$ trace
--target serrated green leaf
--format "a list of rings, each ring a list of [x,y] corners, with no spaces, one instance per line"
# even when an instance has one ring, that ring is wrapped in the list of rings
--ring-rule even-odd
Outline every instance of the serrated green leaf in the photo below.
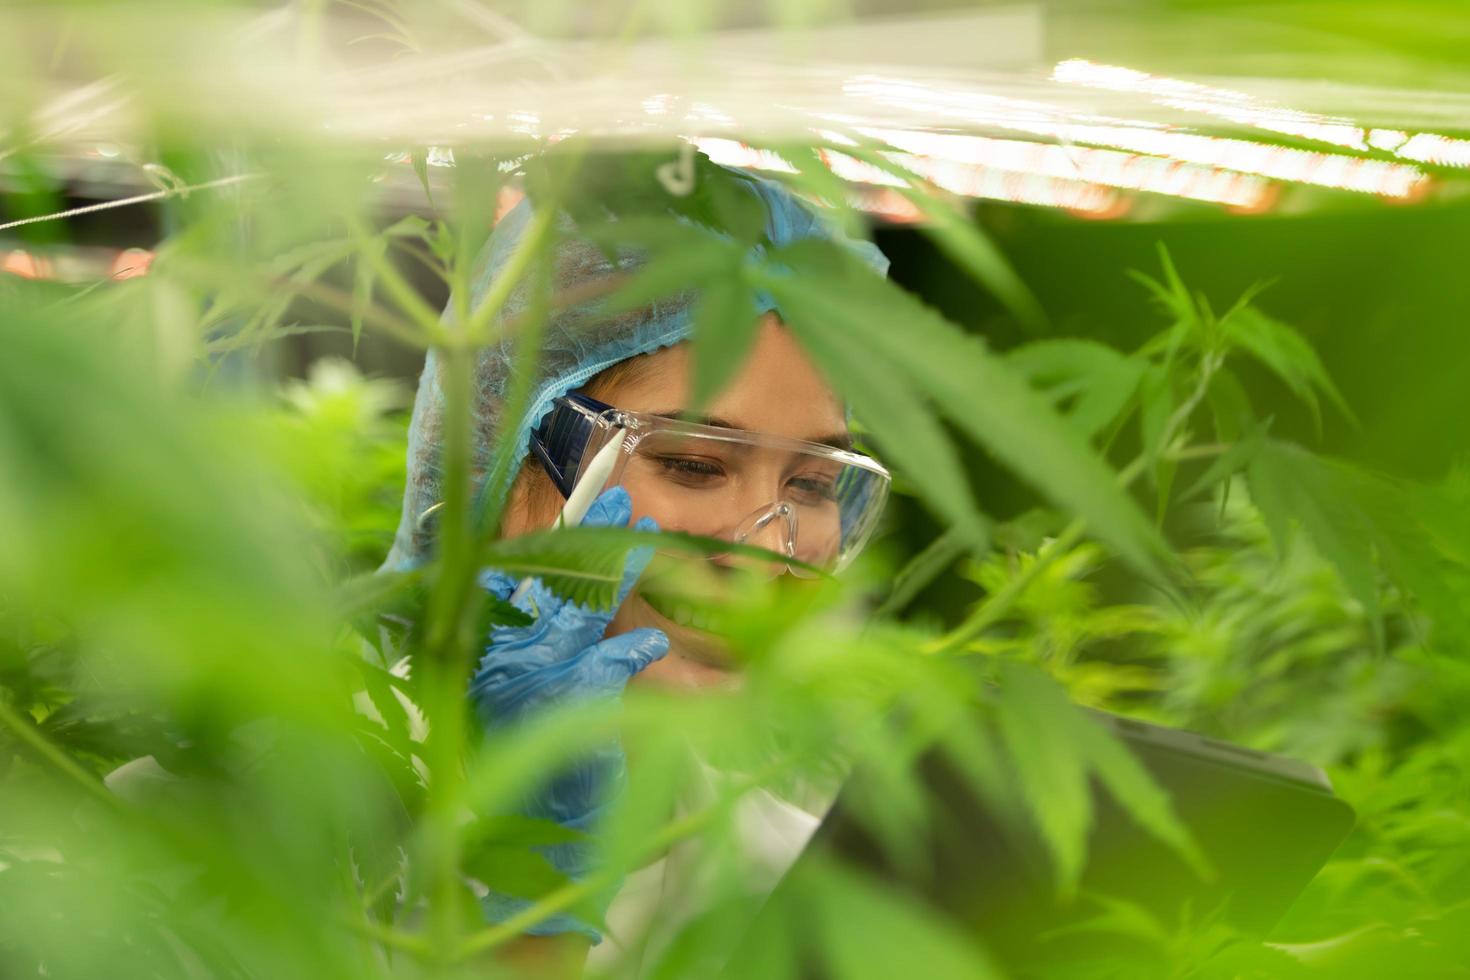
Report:
[[[392,572],[370,573],[353,577],[340,584],[336,591],[336,603],[342,617],[348,619],[407,610],[420,600],[418,593],[422,588],[423,574],[421,569],[409,572]]]
[[[904,566],[895,577],[892,591],[875,612],[875,616],[891,615],[905,607],[912,599],[969,550],[969,544],[951,528],[942,533]]]
[[[747,175],[723,170],[708,163],[707,158],[699,154],[696,166],[696,183],[694,193],[677,201],[676,208],[711,228],[731,237],[745,249],[764,241],[767,214],[759,196],[752,192]]]
[[[1071,702],[1058,684],[1035,667],[1007,661],[999,669],[1000,688],[996,709],[998,726],[1023,796],[1053,856],[1056,887],[1063,898],[1073,897],[1086,861],[1088,836],[1093,816],[1093,777],[1145,831],[1171,848],[1202,875],[1213,871],[1167,796],[1125,745],[1091,715]]]
[[[979,980],[1001,976],[971,937],[915,902],[903,892],[853,871],[828,862],[803,877],[802,904],[814,917],[827,974],[838,980],[885,980],[913,974],[919,965],[926,980]]]
[[[417,214],[409,214],[401,218],[383,230],[381,234],[385,237],[392,238],[406,237],[426,239],[431,225],[428,220]]]
[[[1107,346],[1090,340],[1064,338],[1031,342],[1006,353],[1005,358],[1035,385],[1055,396],[1062,390],[1076,398],[1065,415],[1086,437],[1091,438],[1116,421],[1133,396],[1145,368],[1141,361],[1127,357]]]
[[[1271,420],[1267,419],[1256,425],[1239,440],[1212,461],[1209,467],[1177,498],[1181,501],[1186,501],[1227,480],[1236,473],[1247,467],[1264,446]]]
[[[488,555],[495,568],[508,573],[541,580],[548,588],[569,601],[592,609],[605,610],[612,605],[621,576],[622,561],[609,558],[599,563],[601,556],[579,553],[573,546],[563,543],[558,546],[517,554],[497,552]]]
[[[1220,366],[1215,372],[1206,391],[1206,399],[1210,407],[1216,438],[1221,442],[1232,443],[1241,438],[1241,434],[1255,427],[1254,415],[1251,410],[1249,397],[1238,380],[1228,367]]]
[[[854,344],[840,317],[833,318],[820,290],[814,294],[778,294],[785,323],[800,338],[804,347],[822,364],[895,469],[916,474],[918,495],[935,514],[947,521],[978,556],[989,549],[989,527],[974,498],[954,445],[916,391],[899,381],[882,364]]]
[[[1220,329],[1231,343],[1247,352],[1285,383],[1292,392],[1308,406],[1319,431],[1321,423],[1317,392],[1324,394],[1346,419],[1356,424],[1356,419],[1340,392],[1332,381],[1316,352],[1302,336],[1290,327],[1248,305],[1235,310],[1220,323]]]
[[[865,220],[852,204],[852,193],[848,184],[836,175],[823,159],[819,149],[805,144],[783,144],[770,149],[791,164],[797,173],[782,176],[797,190],[821,202],[825,207],[824,212],[844,234],[855,239],[866,237]]]
[[[1140,439],[1145,455],[1150,461],[1156,461],[1165,448],[1163,441],[1167,433],[1168,423],[1175,410],[1173,382],[1168,369],[1161,365],[1151,365],[1143,373],[1138,388],[1140,407],[1139,419]]]
[[[414,764],[411,755],[394,748],[385,736],[382,727],[365,723],[354,732],[357,742],[387,779],[396,794],[403,809],[411,814],[419,812],[425,793],[423,777]]]
[[[676,531],[641,532],[625,528],[577,527],[541,531],[491,542],[481,554],[479,565],[519,576],[539,578],[558,595],[594,609],[607,609],[615,598],[630,549],[652,546],[664,551],[679,551],[701,556],[722,554],[746,557],[762,562],[794,563],[788,558],[768,549]],[[797,563],[810,572],[821,573],[816,567]]]
[[[1189,292],[1179,275],[1166,246],[1160,241],[1157,246],[1164,281],[1160,282],[1137,270],[1128,270],[1128,275],[1151,292],[1161,307],[1172,316],[1177,325],[1187,324],[1197,319],[1197,313]]]
[[[352,663],[363,684],[363,688],[376,712],[385,731],[385,740],[396,751],[405,756],[411,755],[410,738],[410,722],[407,710],[395,692],[401,691],[402,680],[381,668],[356,657]]]
[[[353,343],[353,354],[356,355],[363,327],[364,311],[372,304],[376,263],[384,258],[387,250],[386,237],[376,237],[363,243],[363,253],[357,256],[354,269],[353,300],[350,321]]]
[[[694,346],[689,412],[698,414],[744,365],[756,338],[759,319],[752,297],[737,269],[728,271],[705,287],[694,307],[692,323]]]
[[[1097,720],[1074,707],[1071,714],[1072,730],[1092,772],[1125,812],[1152,836],[1170,847],[1200,875],[1207,878],[1215,873],[1185,824],[1181,821],[1170,798],[1122,741]]]
[[[1116,476],[1076,429],[1057,414],[1015,371],[989,352],[979,339],[967,336],[914,297],[875,274],[837,246],[827,242],[803,241],[777,251],[759,284],[774,294],[782,312],[846,394],[857,395],[861,385],[896,391],[921,387],[956,426],[1054,501],[1086,520],[1094,532],[1140,571],[1159,580],[1168,549],[1160,535],[1118,483]],[[811,348],[811,338],[830,335],[822,351]],[[892,439],[883,440],[884,453],[893,453]],[[922,465],[913,475],[928,478]]]
[[[657,300],[706,286],[711,277],[729,277],[735,263],[739,261],[739,253],[733,252],[730,243],[708,234],[689,239],[685,247],[660,253],[643,265],[634,276],[604,299],[599,306],[613,314],[637,309]]]
[[[437,210],[434,200],[428,175],[427,150],[413,152],[410,156],[413,169],[425,193],[426,199],[431,209]]]
[[[1048,328],[1047,316],[1035,295],[1020,277],[1001,251],[964,208],[965,204],[941,198],[932,190],[920,189],[925,180],[872,147],[843,146],[840,151],[902,179],[906,183],[893,189],[915,206],[925,218],[918,230],[979,283],[992,292],[1028,332],[1041,333]]]
[[[1094,818],[1086,750],[1075,737],[1071,714],[1077,710],[1053,681],[1034,667],[1015,663],[1002,663],[1000,669],[1001,690],[996,709],[999,730],[1024,798],[1052,856],[1055,887],[1063,898],[1074,897],[1087,855],[1087,836]]]
[[[1375,637],[1382,642],[1382,621],[1372,528],[1353,497],[1351,484],[1325,461],[1296,446],[1268,439],[1256,454],[1246,473],[1253,502],[1259,507],[1281,549],[1287,547],[1292,523],[1297,523],[1320,554],[1333,565],[1351,594],[1359,601],[1374,630]]]
[[[518,814],[495,814],[478,817],[464,829],[464,840],[467,846],[505,846],[528,847],[588,841],[590,837],[585,832],[563,826],[551,820],[533,818]]]

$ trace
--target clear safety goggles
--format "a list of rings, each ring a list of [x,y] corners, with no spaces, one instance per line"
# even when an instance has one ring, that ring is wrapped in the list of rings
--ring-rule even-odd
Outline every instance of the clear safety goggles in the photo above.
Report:
[[[664,528],[761,547],[825,571],[836,571],[847,565],[870,539],[886,501],[891,476],[881,464],[861,454],[823,444],[621,410],[577,393],[560,398],[531,437],[531,449],[565,497],[570,494],[599,450],[624,429],[627,434],[605,487],[622,485],[632,498],[635,515],[650,515]],[[787,569],[800,576],[804,570],[792,564]]]

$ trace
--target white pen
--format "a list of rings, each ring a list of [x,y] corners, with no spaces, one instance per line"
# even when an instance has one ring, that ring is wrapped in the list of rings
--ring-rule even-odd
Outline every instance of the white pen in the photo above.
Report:
[[[623,445],[627,430],[619,429],[610,441],[596,453],[573,489],[552,528],[556,529],[579,524],[598,495],[616,463],[617,455]],[[509,599],[512,604],[524,596],[533,579],[528,577],[519,583]]]

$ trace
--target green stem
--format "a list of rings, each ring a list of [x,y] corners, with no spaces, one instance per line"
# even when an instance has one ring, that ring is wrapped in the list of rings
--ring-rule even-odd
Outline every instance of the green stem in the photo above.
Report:
[[[1220,455],[1228,451],[1232,447],[1224,444],[1213,443],[1187,447],[1166,453],[1167,458],[1173,461],[1184,461],[1207,458]]]
[[[426,803],[424,842],[429,895],[428,928],[432,949],[442,952],[455,948],[460,921],[458,871],[461,850],[457,824],[464,779],[459,752],[464,743],[464,682],[467,675],[471,637],[465,629],[473,579],[473,550],[467,537],[473,431],[470,424],[473,393],[472,351],[458,344],[440,349],[439,367],[445,402],[443,427],[444,505],[441,512],[437,577],[429,602],[424,663],[426,711],[432,722],[424,753],[430,773]]]
[[[1059,557],[1067,552],[1079,542],[1086,530],[1086,523],[1080,518],[1072,521],[1059,535],[1040,550],[1033,562],[998,591],[993,593],[956,629],[921,648],[924,653],[933,655],[950,652],[969,643],[1005,616],[1030,586]]]
[[[578,882],[567,884],[503,922],[470,937],[459,947],[456,958],[462,960],[487,951],[515,938],[539,923],[614,884],[623,873],[620,866],[601,869]],[[712,805],[666,824],[636,856],[630,866],[637,867],[661,855],[675,844],[700,832],[719,814],[726,810],[745,794],[773,778],[793,763],[788,759],[772,763],[742,782],[740,786]]]
[[[1033,582],[1058,559],[1078,543],[1086,531],[1086,522],[1079,517],[1067,525],[1055,539],[1039,551],[1034,562],[1001,589],[987,597],[966,620],[953,630],[921,648],[927,654],[934,655],[952,652],[970,642],[1009,613],[1015,604]],[[1140,455],[1119,472],[1118,479],[1122,487],[1127,487],[1142,473],[1148,462],[1147,455]]]
[[[433,951],[428,941],[423,936],[399,931],[368,920],[346,919],[344,925],[350,930],[390,948],[404,951],[424,960],[433,959]]]
[[[532,284],[532,300],[515,338],[514,359],[511,386],[503,406],[502,424],[492,455],[492,465],[481,491],[476,513],[480,528],[477,553],[498,533],[511,478],[525,450],[525,446],[515,446],[507,444],[519,427],[514,422],[525,417],[540,364],[542,342],[551,308],[551,259],[535,272]]]
[[[531,224],[521,237],[512,253],[500,270],[482,302],[469,316],[461,335],[463,343],[478,345],[534,258],[540,250],[553,227],[558,209],[554,202],[547,202],[534,216]]]
[[[438,314],[403,276],[388,258],[385,250],[374,247],[373,241],[376,237],[359,217],[353,216],[348,221],[349,228],[358,245],[358,256],[368,261],[386,290],[401,310],[408,315],[433,343],[443,340]]]
[[[1009,613],[1026,589],[1053,563],[1080,541],[1087,527],[1081,518],[1072,521],[1057,538],[1040,551],[1032,564],[998,591],[990,595],[958,627],[923,647],[924,652],[933,655],[952,652],[970,642]],[[1166,421],[1159,443],[1159,454],[1168,453],[1175,458],[1183,458],[1189,449],[1169,451],[1175,436],[1206,396],[1212,378],[1223,362],[1223,355],[1210,355],[1201,360],[1199,380],[1191,394]],[[1150,454],[1143,453],[1118,472],[1118,482],[1125,489],[1140,475],[1152,460]]]
[[[0,700],[0,724],[9,730],[40,759],[110,809],[121,809],[121,801],[95,776],[78,763],[72,757],[45,738],[33,723],[26,719],[4,700]]]

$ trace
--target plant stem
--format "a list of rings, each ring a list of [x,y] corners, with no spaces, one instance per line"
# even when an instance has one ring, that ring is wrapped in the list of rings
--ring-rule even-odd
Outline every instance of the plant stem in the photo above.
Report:
[[[479,306],[470,314],[461,334],[461,342],[470,345],[477,345],[482,342],[490,324],[496,317],[543,244],[553,227],[558,209],[553,202],[547,202],[534,216],[531,224],[521,237]]]
[[[442,341],[442,330],[439,325],[439,315],[401,274],[387,257],[386,250],[374,247],[372,239],[377,238],[358,216],[352,216],[348,222],[349,228],[358,245],[358,260],[366,259],[400,309],[409,316],[431,341]]]
[[[1078,517],[1067,525],[1059,535],[1039,551],[1034,562],[1000,590],[987,597],[964,622],[951,631],[921,648],[924,653],[934,655],[952,652],[974,639],[1007,614],[1025,591],[1050,565],[1078,543],[1087,529],[1085,521]],[[1148,461],[1147,455],[1139,455],[1119,472],[1118,479],[1122,486],[1127,487],[1142,473]]]
[[[502,514],[514,468],[524,448],[508,445],[518,429],[514,423],[527,413],[542,354],[542,341],[551,313],[551,262],[550,258],[535,271],[531,285],[531,302],[522,317],[521,329],[515,336],[514,361],[510,388],[504,403],[504,420],[510,424],[502,424],[492,455],[492,466],[481,489],[476,508],[479,531],[476,550],[481,551],[491,538],[499,532]]]
[[[1076,545],[1086,530],[1086,523],[1080,518],[1072,521],[1059,535],[1040,550],[1033,562],[998,591],[990,595],[959,627],[921,648],[924,653],[932,655],[950,652],[970,642],[1007,614],[1032,583],[1059,557]]]
[[[385,946],[406,952],[424,960],[433,959],[433,951],[425,937],[415,934],[402,932],[369,920],[348,919],[343,922],[348,929]]]
[[[521,935],[528,929],[614,883],[622,873],[621,867],[601,869],[579,882],[569,883],[503,922],[468,938],[459,948],[456,958],[460,960],[485,952]],[[719,814],[731,806],[746,793],[773,778],[793,763],[788,758],[772,763],[748,778],[736,789],[709,806],[666,824],[636,856],[630,866],[637,867],[657,857],[673,845],[701,831]]]
[[[428,924],[430,947],[439,957],[458,947],[461,893],[458,873],[462,847],[458,823],[466,783],[461,759],[467,724],[463,691],[472,649],[484,639],[473,634],[477,624],[474,596],[478,552],[472,482],[485,479],[483,459],[476,459],[477,434],[472,425],[476,400],[475,354],[510,296],[546,244],[559,210],[556,198],[546,201],[497,273],[487,295],[472,312],[464,262],[454,263],[453,318],[445,327],[433,324],[444,403],[443,436],[443,502],[438,539],[439,559],[426,617],[426,700],[433,723],[425,753],[430,772],[424,834],[429,899]],[[533,318],[546,316],[547,300],[541,296],[528,311]],[[364,249],[376,263],[384,262],[374,249]],[[539,328],[533,325],[529,336],[539,339]]]
[[[951,652],[973,640],[1007,614],[1025,591],[1055,560],[1079,542],[1087,527],[1081,518],[1071,521],[1059,536],[1040,551],[1032,564],[1000,590],[990,595],[955,629],[924,646],[922,651],[931,655]],[[1159,442],[1159,455],[1167,454],[1172,458],[1189,458],[1189,454],[1208,455],[1218,451],[1214,445],[1174,450],[1169,449],[1178,430],[1184,425],[1207,394],[1210,381],[1223,363],[1223,355],[1211,354],[1201,359],[1199,379],[1190,395],[1166,421]],[[1118,483],[1126,489],[1153,459],[1146,451],[1118,472]]]
[[[83,767],[64,751],[47,740],[32,722],[24,718],[10,705],[0,698],[0,724],[9,730],[39,758],[81,788],[89,795],[111,809],[121,809],[121,802],[98,778]]]

